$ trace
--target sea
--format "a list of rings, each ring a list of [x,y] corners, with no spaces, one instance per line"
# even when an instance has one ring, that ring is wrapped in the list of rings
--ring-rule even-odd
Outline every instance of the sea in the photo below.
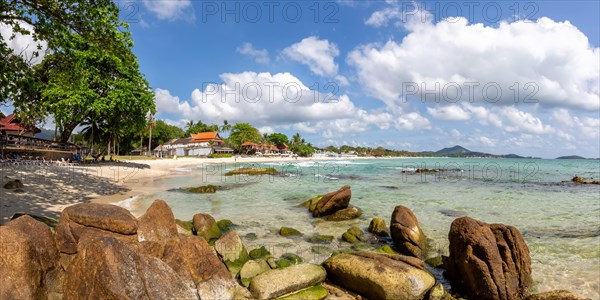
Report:
[[[514,226],[523,234],[530,251],[535,292],[566,289],[594,299],[600,299],[600,185],[585,185],[571,183],[572,177],[600,178],[600,160],[499,159],[481,158],[374,158],[370,159],[334,159],[327,161],[274,162],[266,163],[204,164],[189,168],[172,170],[178,175],[154,181],[152,193],[128,199],[120,203],[137,215],[142,215],[155,199],[165,200],[172,208],[176,218],[190,221],[195,213],[208,213],[218,220],[227,219],[232,221],[248,250],[264,246],[275,256],[285,253],[296,253],[308,262],[320,263],[336,250],[376,246],[348,244],[339,238],[352,225],[366,230],[372,217],[382,217],[388,225],[395,206],[403,205],[411,209],[417,217],[430,245],[429,256],[448,255],[448,234],[452,220],[463,215],[489,223],[501,223]],[[361,218],[347,221],[331,222],[313,218],[301,203],[315,196],[337,190],[345,185],[351,186],[352,196],[350,203],[363,211]],[[250,176],[246,175],[225,176],[226,172],[241,167],[271,167],[278,170],[279,175]],[[219,190],[213,194],[196,194],[187,192],[182,188],[199,186],[208,184],[218,185]],[[283,226],[295,228],[303,233],[303,237],[282,237],[277,233]],[[318,244],[312,237],[316,235],[331,235],[335,237],[330,243]],[[448,286],[439,270],[432,270],[438,279]],[[390,241],[369,237],[370,241],[382,244]],[[416,169],[434,169],[439,171],[418,173]]]

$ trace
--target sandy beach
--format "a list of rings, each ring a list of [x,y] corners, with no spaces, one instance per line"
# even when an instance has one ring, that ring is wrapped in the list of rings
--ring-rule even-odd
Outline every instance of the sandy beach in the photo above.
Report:
[[[185,174],[177,171],[191,167],[206,166],[214,169],[215,165],[224,164],[241,163],[294,162],[338,159],[342,160],[348,158],[315,157],[309,158],[255,157],[207,158],[197,158],[185,157],[176,159],[138,160],[123,161],[116,163],[107,162],[87,165],[76,165],[40,164],[36,163],[6,164],[0,166],[1,183],[3,187],[8,181],[18,179],[23,182],[24,188],[18,191],[0,188],[0,224],[7,222],[16,213],[26,213],[54,218],[58,218],[65,207],[79,203],[95,202],[102,203],[115,203],[137,195],[159,192],[153,186],[153,181],[168,176],[175,176]]]

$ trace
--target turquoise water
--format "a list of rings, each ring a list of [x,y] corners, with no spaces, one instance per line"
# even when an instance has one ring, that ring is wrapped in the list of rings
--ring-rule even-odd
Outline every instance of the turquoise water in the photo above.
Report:
[[[394,207],[401,204],[412,209],[433,246],[433,253],[448,254],[447,233],[454,218],[459,215],[466,215],[490,223],[502,223],[516,226],[525,237],[532,257],[535,290],[567,289],[600,300],[600,185],[575,185],[568,182],[575,175],[600,178],[600,160],[563,160],[408,158],[403,159],[365,159],[291,163],[274,162],[255,166],[275,167],[286,176],[222,176],[226,171],[251,164],[225,165],[206,165],[180,171],[180,175],[156,181],[154,186],[163,191],[124,203],[137,215],[141,215],[154,199],[163,199],[170,204],[177,218],[190,220],[195,213],[202,212],[212,214],[217,220],[227,218],[239,225],[236,229],[241,236],[251,232],[259,235],[257,240],[242,238],[249,249],[266,244],[275,255],[287,252],[294,252],[313,262],[322,262],[329,254],[315,254],[310,250],[313,245],[301,238],[291,239],[276,235],[281,226],[292,226],[308,236],[315,233],[339,236],[350,226],[357,225],[365,230],[371,218],[376,216],[384,218],[388,224]],[[338,189],[344,185],[352,186],[352,204],[362,209],[363,215],[360,219],[341,222],[325,222],[313,219],[305,209],[297,206],[306,199]],[[210,184],[219,185],[228,188],[213,194],[192,194],[170,189]],[[327,246],[331,250],[351,246],[338,240]],[[438,173],[413,173],[416,168],[441,169]]]

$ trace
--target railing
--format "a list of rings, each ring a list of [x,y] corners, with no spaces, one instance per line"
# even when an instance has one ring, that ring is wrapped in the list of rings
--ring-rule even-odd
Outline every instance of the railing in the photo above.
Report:
[[[23,150],[24,151],[30,150],[45,151],[49,151],[72,152],[77,150],[77,146],[75,144],[53,141],[26,136],[18,135],[12,135],[2,135],[0,139],[0,145],[3,149],[13,151]]]

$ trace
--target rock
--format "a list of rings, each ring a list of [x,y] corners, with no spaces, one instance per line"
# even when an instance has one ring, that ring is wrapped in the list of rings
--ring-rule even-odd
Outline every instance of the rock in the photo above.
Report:
[[[240,238],[235,231],[229,231],[220,238],[215,242],[215,249],[222,258],[230,272],[236,277],[244,263],[249,260],[249,256],[247,251]]]
[[[415,173],[437,173],[438,171],[439,170],[431,169],[422,169],[418,168],[420,169],[416,169]]]
[[[118,206],[109,204],[89,203],[83,203],[70,206],[64,209],[61,215],[61,221],[64,214],[68,214],[69,220],[84,226],[96,228],[124,235],[131,235],[137,233],[138,223],[137,219],[125,208]]]
[[[307,207],[311,213],[313,212],[317,204],[321,199],[323,196],[324,195],[319,195],[308,200],[303,203],[302,206]]]
[[[194,228],[193,227],[193,223],[190,221],[183,221],[179,219],[175,219],[175,223],[176,223],[178,228],[178,232],[190,236],[188,235],[193,235]]]
[[[249,255],[251,259],[259,259],[264,258],[271,255],[271,253],[264,247],[266,246],[262,246],[259,248],[254,249],[249,252]]]
[[[208,214],[198,213],[193,216],[193,223],[195,234],[204,238],[208,241],[212,239],[218,239],[222,234],[215,220],[212,216]]]
[[[248,234],[244,235],[244,238],[248,240],[249,241],[253,241],[257,239],[258,238],[256,234],[257,233],[246,233]]]
[[[248,287],[252,278],[258,275],[271,269],[268,263],[264,260],[248,260],[242,267],[240,271],[240,279],[242,283],[245,287]]]
[[[322,255],[327,255],[331,253],[332,252],[330,248],[326,246],[320,245],[313,245],[315,246],[311,246],[311,252],[314,253]]]
[[[313,212],[313,217],[319,217],[329,215],[339,210],[347,208],[349,204],[351,197],[351,190],[350,186],[343,186],[340,190],[332,192],[322,196],[321,198],[317,203]]]
[[[342,235],[342,239],[350,243],[356,243],[361,242],[363,241],[362,237],[364,233],[361,229],[355,226],[354,226],[350,228]]]
[[[394,211],[392,215],[390,229],[395,248],[401,253],[403,254],[421,258],[425,255],[426,243],[426,239],[421,229],[416,217],[410,209],[401,205],[395,207]]]
[[[259,299],[271,299],[312,286],[316,285],[324,281],[326,277],[326,273],[324,268],[318,265],[312,264],[300,264],[281,269],[275,269],[267,271],[258,275],[251,280],[249,288],[253,295]]]
[[[323,217],[324,220],[329,221],[341,221],[355,219],[361,216],[363,214],[362,213],[358,208],[354,207],[347,207],[349,208],[342,209],[337,211],[332,214]]]
[[[278,173],[276,169],[274,168],[240,168],[238,169],[232,170],[226,173],[225,176],[230,176],[235,175],[244,174],[252,176],[261,175],[277,175]]]
[[[279,231],[279,233],[280,235],[285,237],[292,236],[301,236],[302,234],[301,232],[293,228],[287,227],[281,227]]]
[[[50,273],[59,268],[59,253],[56,247],[51,229],[43,223],[35,220],[29,216],[22,216],[0,227],[0,299],[45,299],[52,284],[48,279]]]
[[[303,261],[301,257],[295,254],[291,253],[284,253],[280,258],[286,260],[292,264],[301,264]]]
[[[446,275],[451,282],[453,288],[471,298],[478,299],[495,299],[504,300],[521,299],[529,293],[531,282],[531,261],[528,248],[520,233],[515,227],[498,224],[487,224],[468,217],[462,217],[453,221],[449,234],[450,247],[450,256],[443,261],[446,268]]]
[[[328,295],[328,290],[321,285],[317,285],[312,287],[307,288],[295,293],[277,298],[279,300],[318,300],[325,299]]]
[[[375,252],[379,253],[394,254],[399,254],[398,252],[393,249],[393,248],[388,245],[385,245],[375,250]]]
[[[525,298],[525,300],[590,300],[592,299],[588,298],[578,295],[572,293],[572,292],[564,290],[556,290],[554,291],[550,291],[537,294],[531,295]]]
[[[359,295],[351,291],[345,289],[339,286],[335,285],[330,282],[326,281],[328,282],[324,282],[320,285],[322,286],[328,291],[328,295],[326,299],[331,300],[362,300],[363,298]]]
[[[594,180],[594,178],[588,179],[578,176],[574,176],[571,181],[578,184],[600,184],[600,180]]]
[[[428,297],[425,299],[432,300],[456,300],[453,296],[446,291],[441,283],[439,283],[429,290]]]
[[[227,219],[224,219],[217,222],[217,225],[221,231],[221,232],[225,232],[230,230],[231,228],[235,226],[232,221]]]
[[[52,228],[56,227],[58,223],[58,220],[51,218],[43,216],[39,216],[26,213],[15,213],[11,218],[11,220],[14,220],[18,218],[26,215],[38,221],[42,222],[48,226]]]
[[[310,243],[317,244],[329,244],[333,241],[334,237],[333,235],[323,235],[315,234],[315,235],[308,237],[305,240]]]
[[[207,186],[192,187],[184,189],[192,193],[216,193],[217,189],[217,187],[213,185],[205,185]]]
[[[162,200],[155,200],[147,210],[146,213],[139,218],[137,234],[138,236],[138,241],[143,242],[157,242],[163,244],[167,243],[173,239],[177,240],[179,239],[177,227],[174,216],[170,208],[166,202]]]
[[[16,180],[8,181],[4,186],[4,188],[7,189],[20,189],[24,188],[24,186],[22,182],[18,179],[14,179]]]
[[[380,218],[376,217],[374,217],[371,221],[368,228],[368,232],[372,233],[378,236],[388,236],[389,234],[384,220]]]
[[[364,251],[338,254],[326,260],[323,265],[327,271],[328,279],[343,287],[365,296],[370,299],[422,299],[435,282],[435,278],[425,269],[421,260],[409,256],[389,254],[380,254]]]
[[[167,298],[198,299],[196,292],[188,287],[171,267],[157,258],[148,255],[140,254],[131,246],[111,237],[104,237],[93,241],[80,250],[73,262],[68,268],[65,275],[64,292],[64,299],[79,299],[93,297],[108,299],[163,299]]]
[[[231,298],[231,296],[234,292],[236,284],[231,274],[225,265],[222,263],[214,249],[203,238],[196,236],[180,236],[180,242],[167,245],[163,259],[172,269],[176,271],[181,278],[190,278],[191,282],[186,283],[196,290],[201,299]]]
[[[434,268],[443,268],[443,260],[442,256],[435,256],[437,257],[432,257],[425,260],[425,263]]]

